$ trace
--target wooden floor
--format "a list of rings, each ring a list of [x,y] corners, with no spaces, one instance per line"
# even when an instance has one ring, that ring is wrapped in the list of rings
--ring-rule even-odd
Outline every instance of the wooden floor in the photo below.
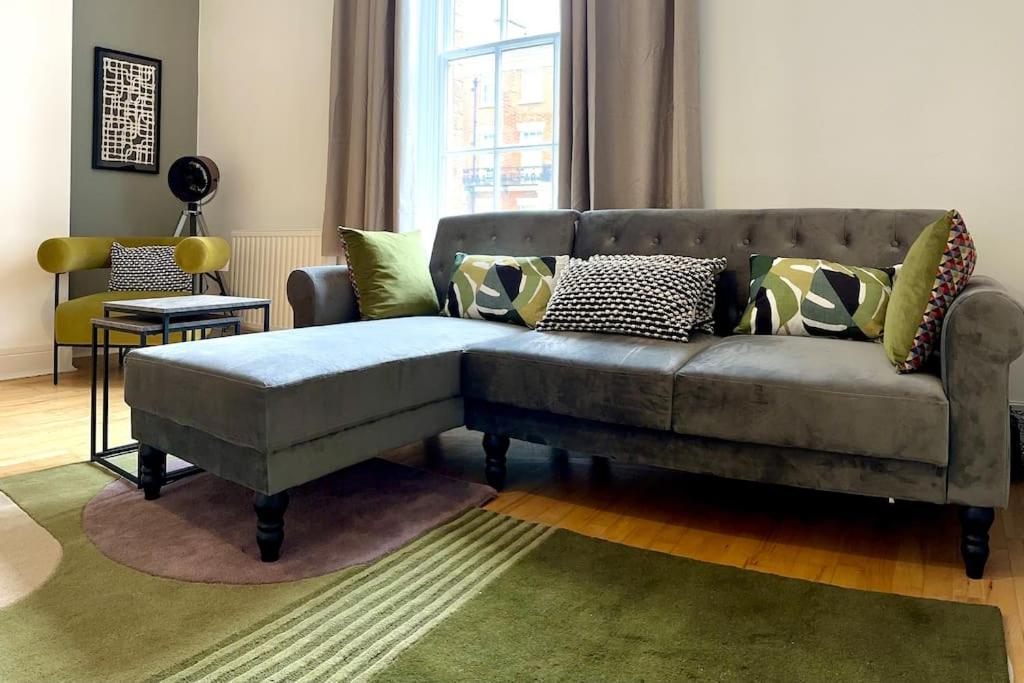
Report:
[[[581,456],[566,456],[538,446],[514,442],[509,454],[509,484],[489,508],[517,517],[564,527],[590,536],[722,564],[849,587],[941,599],[998,605],[1005,621],[1007,644],[1015,670],[1024,676],[1024,634],[1020,615],[1024,612],[1024,485],[1014,484],[1009,510],[998,512],[992,534],[992,552],[984,581],[967,580],[958,555],[958,528],[954,509],[930,505],[885,501],[692,476],[666,470],[621,466]],[[46,377],[0,382],[0,477],[88,459],[89,374],[82,370],[62,376],[59,388]],[[477,435],[458,429],[435,443],[404,448],[389,454],[389,458],[481,482],[483,458]],[[128,410],[123,402],[120,372],[112,377],[111,445],[129,440]]]

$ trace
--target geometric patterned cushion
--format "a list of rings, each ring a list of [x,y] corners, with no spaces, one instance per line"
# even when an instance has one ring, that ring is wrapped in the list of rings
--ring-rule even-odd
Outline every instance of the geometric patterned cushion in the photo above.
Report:
[[[885,327],[885,346],[887,354],[900,373],[906,373],[921,369],[937,349],[945,314],[955,298],[968,284],[976,265],[977,253],[973,240],[960,214],[952,209],[941,218],[925,228],[910,249],[897,277]]]
[[[185,292],[192,290],[192,276],[180,269],[175,260],[175,246],[156,246],[126,247],[115,241],[111,247],[111,269],[108,287],[108,291],[166,291]]]
[[[848,266],[820,259],[775,257],[754,254],[750,258],[751,278],[749,303],[735,331],[739,334],[816,336],[863,340],[873,340],[881,336],[892,285],[893,268],[882,269]]]
[[[459,318],[480,319],[513,324],[534,328],[544,314],[557,281],[569,259],[569,255],[520,257],[481,255],[469,255],[459,252],[455,255],[453,272],[449,284],[442,315]]]
[[[586,260],[573,258],[563,273],[537,330],[621,334],[687,342],[693,330],[708,330],[712,326],[717,275],[726,268],[726,258],[705,259],[670,255],[595,255]]]

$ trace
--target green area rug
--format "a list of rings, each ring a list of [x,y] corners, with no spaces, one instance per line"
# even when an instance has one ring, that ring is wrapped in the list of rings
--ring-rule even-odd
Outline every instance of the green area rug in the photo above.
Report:
[[[0,681],[449,681],[607,681],[1008,681],[1001,618],[996,608],[855,591],[714,565],[600,541],[476,509],[373,564],[294,583],[241,586],[189,583],[153,577],[115,564],[92,547],[81,530],[81,508],[110,478],[86,464],[0,480],[0,489],[59,540],[65,552],[59,569],[40,589],[0,612]]]

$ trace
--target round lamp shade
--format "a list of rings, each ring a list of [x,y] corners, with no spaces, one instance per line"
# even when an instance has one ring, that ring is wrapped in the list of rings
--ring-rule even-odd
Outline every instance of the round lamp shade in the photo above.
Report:
[[[181,201],[189,203],[198,203],[213,195],[217,188],[219,181],[219,170],[216,164],[210,158],[202,156],[186,156],[178,159],[171,165],[168,174],[168,185],[173,194]]]

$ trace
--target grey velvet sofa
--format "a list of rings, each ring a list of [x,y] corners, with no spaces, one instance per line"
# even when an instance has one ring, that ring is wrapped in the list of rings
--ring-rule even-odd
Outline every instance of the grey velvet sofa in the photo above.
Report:
[[[439,298],[444,295],[455,251],[517,255],[674,254],[727,257],[730,266],[717,298],[718,335],[698,335],[688,344],[614,335],[537,332],[498,323],[433,317],[361,322],[345,266],[306,268],[291,273],[287,289],[298,329],[147,349],[129,354],[125,398],[132,407],[132,432],[141,443],[143,483],[147,497],[159,496],[166,451],[254,490],[258,540],[265,561],[277,558],[289,488],[394,447],[462,425],[482,432],[487,480],[502,487],[510,437],[642,464],[734,478],[833,491],[962,506],[962,552],[969,577],[982,576],[995,508],[1007,504],[1009,483],[1008,366],[1024,349],[1024,311],[996,281],[977,276],[951,307],[943,331],[939,361],[930,372],[900,376],[891,367],[880,344],[824,339],[728,335],[733,319],[747,300],[750,253],[826,258],[854,265],[887,266],[900,262],[916,236],[940,211],[803,209],[758,211],[646,210],[559,211],[458,216],[441,220],[429,265]]]

